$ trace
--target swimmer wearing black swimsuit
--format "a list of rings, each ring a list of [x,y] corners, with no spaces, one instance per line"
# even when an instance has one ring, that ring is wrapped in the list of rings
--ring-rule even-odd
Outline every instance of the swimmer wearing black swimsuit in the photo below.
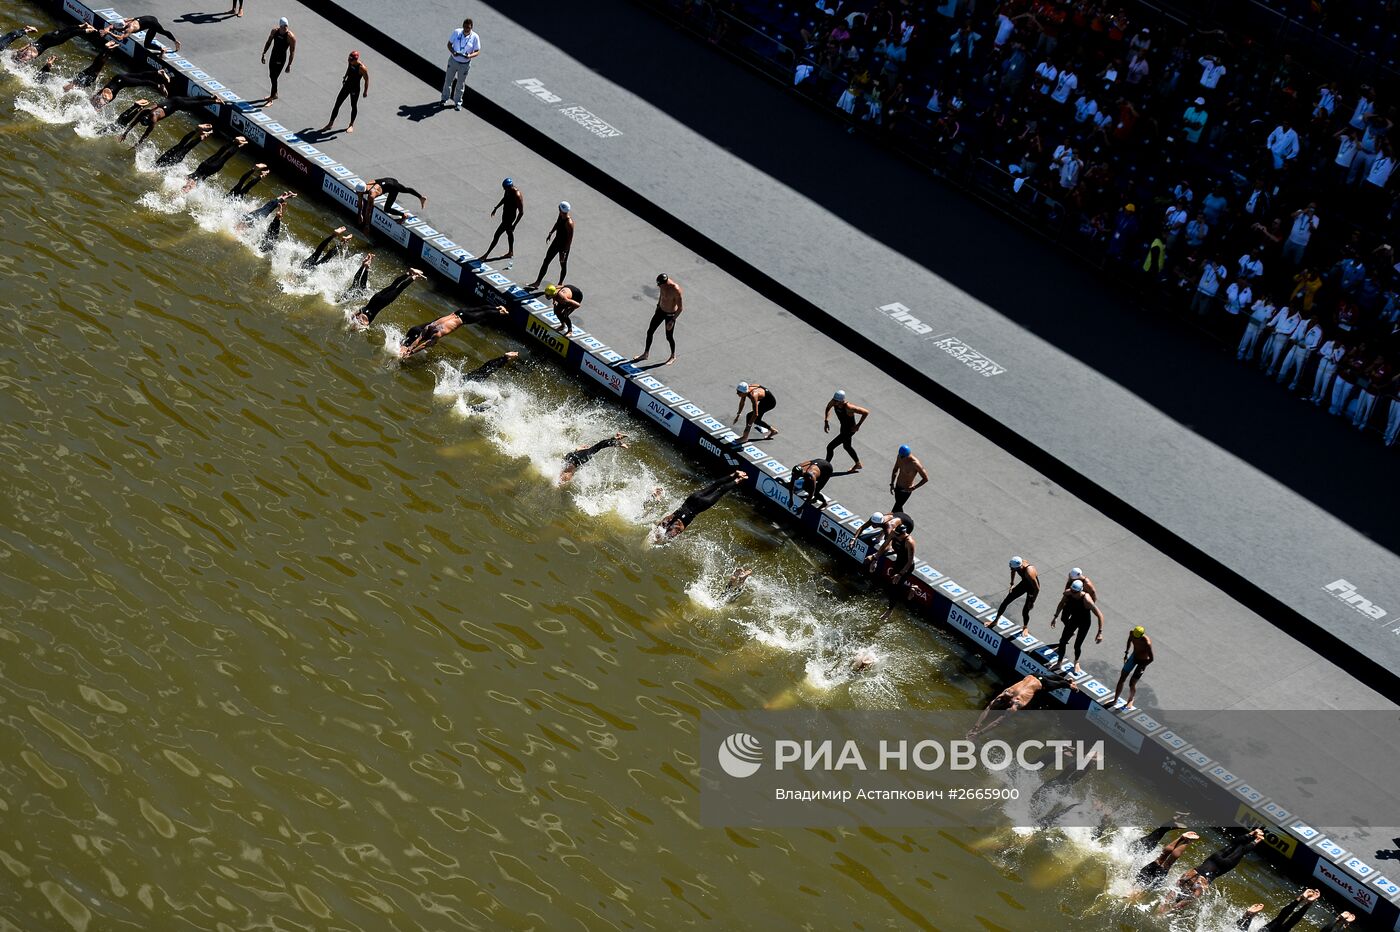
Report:
[[[159,36],[164,36],[174,43],[174,51],[178,52],[181,44],[172,33],[162,25],[159,19],[151,14],[122,21],[123,33],[113,37],[119,42],[143,31],[147,34],[142,46],[148,51],[157,54],[164,54],[165,50],[156,48],[155,39]],[[114,24],[101,31],[103,36],[109,35],[118,27]]]
[[[16,41],[30,33],[38,31],[33,26],[26,26],[9,32],[0,37],[0,51],[5,50]]]
[[[427,198],[414,189],[403,185],[395,178],[387,177],[371,180],[364,191],[360,192],[361,204],[361,224],[368,224],[372,218],[374,202],[377,196],[372,194],[376,187],[386,197],[382,210],[387,214],[393,215],[396,199],[399,194],[410,194],[420,199],[420,209],[426,209]],[[406,214],[401,209],[398,214]]]
[[[189,175],[184,189],[187,193],[200,181],[220,171],[224,166],[241,147],[247,143],[246,137],[238,136],[221,147],[214,155],[207,158],[196,167]]]
[[[349,99],[351,107],[351,113],[347,132],[353,132],[358,112],[358,104],[361,94],[361,82],[363,82],[363,93],[367,98],[369,83],[368,71],[361,61],[357,51],[349,54],[347,61],[347,69],[342,79],[342,84],[335,102],[331,116],[326,125],[320,129],[322,133],[331,130],[345,101]]]
[[[791,501],[797,503],[801,495],[821,508],[825,508],[828,503],[822,491],[833,474],[833,467],[829,460],[822,458],[816,458],[801,463],[792,469],[787,484]]]
[[[258,163],[244,174],[230,191],[230,197],[237,197],[246,195],[265,177],[270,173],[268,167],[265,163]]]
[[[901,524],[895,528],[889,540],[888,545],[894,564],[887,608],[881,618],[882,623],[890,617],[898,601],[909,598],[906,584],[915,567],[916,541]],[[872,571],[878,566],[879,560],[877,559],[869,564]]]
[[[87,67],[77,74],[63,89],[66,92],[75,88],[91,88],[95,83],[96,79],[108,62],[113,51],[116,47],[116,43],[108,42],[105,48],[99,51]]]
[[[1212,881],[1234,869],[1247,853],[1260,843],[1263,837],[1262,832],[1256,829],[1234,843],[1211,854],[1196,870],[1199,875]]]
[[[579,448],[569,452],[565,455],[563,468],[558,481],[562,484],[570,482],[576,471],[588,462],[595,455],[602,450],[613,447],[627,448],[626,435],[619,432],[608,438],[598,441],[591,446]]]
[[[347,227],[343,226],[337,228],[320,242],[311,255],[302,262],[302,269],[310,269],[329,261],[343,254],[353,240],[353,234],[349,233]]]
[[[413,281],[423,277],[423,273],[411,269],[396,278],[390,285],[374,294],[364,308],[354,318],[363,326],[369,326],[379,314],[399,297]],[[421,331],[423,327],[416,327],[405,338],[405,346],[409,341],[409,336],[415,336],[414,331]]]
[[[748,477],[742,469],[717,480],[701,490],[689,495],[677,509],[658,522],[664,539],[672,539],[687,529],[699,515],[714,505],[727,493],[743,482]]]
[[[157,167],[168,167],[180,162],[202,141],[212,134],[213,130],[212,124],[202,124],[181,138],[181,140],[161,154],[156,161]]]
[[[352,294],[362,291],[368,287],[368,278],[374,254],[370,252],[364,256],[360,265],[352,277],[351,283],[337,296],[337,302],[342,301]]]
[[[36,40],[35,45],[37,49],[36,56],[50,49],[63,44],[75,37],[84,33],[93,33],[97,31],[89,24],[85,22],[48,32],[42,35]]]

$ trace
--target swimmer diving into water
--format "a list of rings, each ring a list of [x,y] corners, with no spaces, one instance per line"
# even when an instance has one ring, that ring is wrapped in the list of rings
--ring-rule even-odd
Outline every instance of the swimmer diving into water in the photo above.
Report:
[[[368,277],[375,254],[371,252],[364,255],[358,268],[354,274],[350,283],[337,297],[337,302],[342,301],[351,295],[364,290],[368,287]]]
[[[349,244],[353,242],[353,234],[349,232],[347,226],[340,226],[334,230],[320,242],[311,255],[302,261],[302,269],[308,269],[313,268],[333,259],[347,251]]]
[[[114,101],[117,94],[124,89],[136,87],[149,87],[164,95],[168,94],[170,73],[164,69],[155,69],[150,71],[115,74],[106,83],[89,101],[95,110],[101,110]]]
[[[628,448],[627,439],[625,434],[618,432],[611,437],[598,441],[591,446],[579,447],[565,455],[563,468],[558,479],[560,484],[566,484],[571,481],[576,471],[584,465],[595,455],[605,449],[613,447]]]
[[[180,162],[201,142],[213,134],[213,124],[204,123],[189,132],[174,145],[159,155],[156,161],[157,167],[169,167]]]
[[[196,97],[192,96],[170,96],[163,99],[153,106],[144,109],[122,134],[122,141],[138,125],[144,126],[145,130],[135,144],[138,147],[146,140],[159,122],[172,114],[208,104],[220,105],[221,101],[211,96]]]
[[[688,496],[679,507],[661,519],[657,524],[662,541],[669,541],[680,535],[705,511],[714,505],[727,493],[738,486],[746,479],[747,475],[743,470],[735,470],[702,489]]]
[[[369,326],[378,314],[394,302],[412,282],[426,278],[425,273],[415,268],[411,268],[406,272],[400,275],[388,286],[375,293],[364,308],[354,316],[355,321],[362,326]]]
[[[264,178],[271,172],[265,163],[256,163],[253,167],[243,174],[229,193],[231,197],[239,197],[247,194]]]
[[[198,182],[220,171],[224,166],[241,147],[247,144],[247,139],[240,135],[235,137],[218,150],[215,154],[207,158],[196,167],[189,175],[181,193],[187,193],[193,189]]]
[[[499,305],[494,308],[463,308],[430,322],[411,328],[405,335],[401,344],[400,353],[401,358],[407,358],[420,351],[428,349],[462,325],[480,323],[508,312],[504,307]]]
[[[65,93],[76,88],[91,88],[95,83],[96,79],[106,65],[112,53],[117,47],[117,43],[109,41],[97,54],[88,65],[62,88]]]
[[[971,738],[995,727],[1008,715],[1027,707],[1042,690],[1055,690],[1063,688],[1077,690],[1077,685],[1067,677],[1054,674],[1047,674],[1043,676],[1027,675],[1021,680],[1005,689],[991,700],[967,737]],[[1003,713],[984,727],[982,723],[992,711],[999,711]]]

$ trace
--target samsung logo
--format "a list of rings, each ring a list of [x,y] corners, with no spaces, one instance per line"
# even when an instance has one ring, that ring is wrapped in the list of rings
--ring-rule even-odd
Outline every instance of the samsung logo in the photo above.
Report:
[[[950,607],[948,618],[948,622],[978,643],[985,650],[994,655],[999,652],[1003,637],[981,622],[955,605]]]

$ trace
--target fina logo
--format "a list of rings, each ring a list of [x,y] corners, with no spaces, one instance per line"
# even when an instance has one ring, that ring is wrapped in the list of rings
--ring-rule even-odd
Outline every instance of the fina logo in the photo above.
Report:
[[[734,733],[724,740],[716,754],[721,767],[725,773],[734,778],[747,778],[757,772],[762,767],[763,751],[760,741],[747,733]]]
[[[1387,612],[1358,593],[1355,585],[1344,579],[1339,579],[1324,587],[1324,591],[1331,593],[1334,597],[1346,603],[1362,614],[1376,621],[1387,616]]]

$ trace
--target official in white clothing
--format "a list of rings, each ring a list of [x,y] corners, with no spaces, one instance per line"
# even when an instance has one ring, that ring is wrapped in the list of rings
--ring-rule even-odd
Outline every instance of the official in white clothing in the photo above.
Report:
[[[1301,315],[1290,307],[1285,306],[1279,309],[1269,324],[1269,334],[1260,357],[1260,366],[1270,377],[1275,373],[1285,348],[1302,322]]]
[[[1309,361],[1321,344],[1324,333],[1322,326],[1317,322],[1301,321],[1294,331],[1289,343],[1289,348],[1276,380],[1281,384],[1291,376],[1292,380],[1289,385],[1289,391],[1295,391]]]
[[[1244,331],[1237,349],[1237,360],[1252,359],[1260,335],[1264,328],[1275,316],[1275,307],[1267,297],[1261,297],[1253,303]]]
[[[1320,405],[1327,398],[1330,386],[1339,363],[1345,354],[1346,348],[1339,340],[1328,340],[1322,347],[1319,354],[1319,360],[1314,382],[1313,394],[1310,400],[1316,405]]]
[[[481,48],[480,38],[473,30],[473,20],[465,19],[460,29],[452,31],[448,42],[449,58],[446,68],[446,74],[441,93],[441,104],[446,105],[451,98],[455,110],[460,110],[468,74],[473,60],[480,54]]]

